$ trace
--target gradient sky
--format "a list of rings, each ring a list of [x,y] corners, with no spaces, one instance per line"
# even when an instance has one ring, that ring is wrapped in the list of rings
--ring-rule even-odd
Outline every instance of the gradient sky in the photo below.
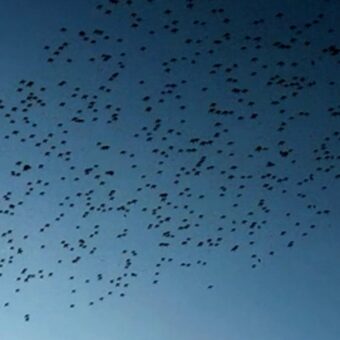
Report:
[[[0,165],[1,200],[0,209],[0,340],[209,340],[337,340],[340,333],[340,269],[339,265],[340,217],[339,154],[340,146],[339,97],[339,24],[340,2],[323,0],[235,1],[133,0],[133,4],[75,0],[70,1],[13,0],[0,2]],[[204,160],[199,175],[194,175],[202,156]],[[66,41],[58,56],[52,54]],[[79,247],[79,239],[85,240],[86,248]],[[159,197],[161,193],[168,193],[165,202]],[[74,116],[85,120],[81,123],[73,121]],[[103,54],[111,55],[107,62],[102,59]],[[167,230],[174,238],[163,237]],[[78,256],[82,258],[76,263],[71,262]],[[108,79],[117,72],[113,82]],[[111,201],[109,193],[116,190]],[[103,151],[101,145],[111,146]]]

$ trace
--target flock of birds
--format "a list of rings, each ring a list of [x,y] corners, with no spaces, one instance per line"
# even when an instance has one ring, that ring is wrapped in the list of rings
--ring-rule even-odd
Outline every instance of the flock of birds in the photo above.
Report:
[[[336,94],[338,87],[335,70],[340,62],[340,49],[336,44],[337,30],[328,23],[327,1],[322,2],[326,10],[309,17],[292,18],[283,11],[240,21],[234,18],[228,1],[195,1],[111,0],[94,5],[93,11],[98,25],[91,28],[60,27],[57,37],[42,45],[45,63],[55,75],[54,80],[19,79],[11,97],[0,99],[1,138],[7,165],[0,170],[7,184],[2,187],[0,213],[5,224],[1,223],[0,281],[12,285],[15,294],[12,299],[1,302],[4,309],[15,308],[16,302],[33,282],[41,280],[48,286],[53,281],[69,280],[71,284],[69,308],[78,308],[72,298],[81,290],[92,290],[94,298],[85,302],[89,307],[116,296],[123,298],[129,292],[129,287],[143,278],[152,286],[161,283],[162,274],[169,268],[209,267],[209,253],[220,252],[223,271],[223,257],[248,256],[250,268],[257,270],[264,263],[293,247],[300,247],[316,229],[324,229],[333,213],[327,198],[328,192],[339,187],[340,104],[335,100],[314,105],[313,100],[318,93]],[[33,254],[49,260],[38,269],[32,261]],[[213,278],[209,278],[208,289],[213,289]],[[23,320],[30,321],[29,310]],[[21,225],[32,218],[34,222]]]

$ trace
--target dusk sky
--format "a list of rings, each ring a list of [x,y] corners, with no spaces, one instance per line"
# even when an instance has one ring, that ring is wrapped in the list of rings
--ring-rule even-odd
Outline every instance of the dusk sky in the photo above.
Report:
[[[340,135],[339,42],[340,2],[336,0],[238,0],[102,0],[12,0],[0,2],[0,191],[0,340],[338,340],[340,336]]]

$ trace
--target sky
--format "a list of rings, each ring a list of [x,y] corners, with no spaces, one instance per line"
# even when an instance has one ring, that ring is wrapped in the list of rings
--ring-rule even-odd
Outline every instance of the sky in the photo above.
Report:
[[[302,340],[337,340],[340,334],[339,255],[340,185],[339,22],[340,4],[337,0],[267,1],[192,0],[72,1],[11,0],[0,2],[0,196],[0,340],[174,340]]]

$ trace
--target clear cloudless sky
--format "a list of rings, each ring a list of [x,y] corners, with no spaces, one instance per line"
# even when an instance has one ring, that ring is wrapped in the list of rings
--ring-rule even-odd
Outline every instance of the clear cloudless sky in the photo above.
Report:
[[[0,340],[340,340],[340,229],[340,139],[339,42],[340,2],[335,0],[238,0],[144,0],[120,1],[92,0],[2,0],[0,7]]]

